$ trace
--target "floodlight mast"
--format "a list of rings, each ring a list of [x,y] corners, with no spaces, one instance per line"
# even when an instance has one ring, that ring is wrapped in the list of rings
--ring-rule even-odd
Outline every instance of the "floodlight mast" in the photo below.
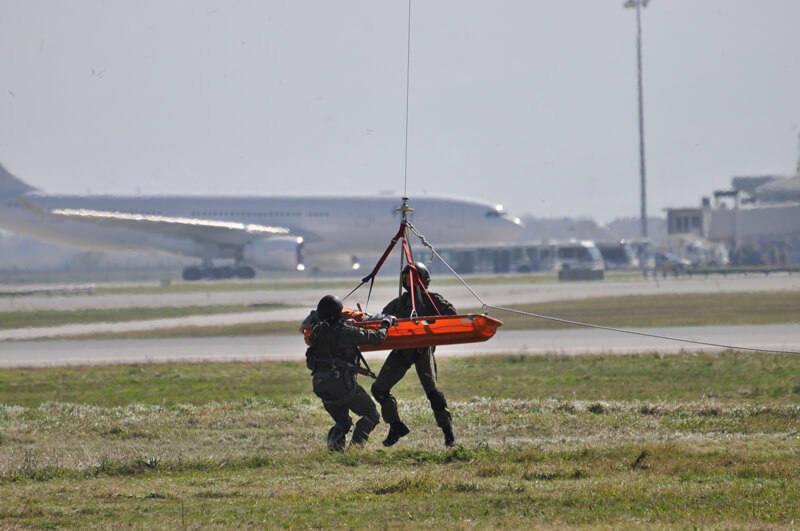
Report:
[[[647,7],[649,0],[626,0],[623,6],[623,8],[636,8],[637,46],[637,76],[638,98],[638,117],[639,139],[640,174],[641,212],[641,237],[646,239],[648,235],[647,224],[646,199],[646,176],[645,153],[643,105],[642,59],[641,9]]]

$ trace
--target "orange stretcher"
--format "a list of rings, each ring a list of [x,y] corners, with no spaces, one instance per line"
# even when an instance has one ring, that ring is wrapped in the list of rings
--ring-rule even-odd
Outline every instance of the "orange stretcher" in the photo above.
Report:
[[[367,351],[419,348],[428,346],[466,343],[486,341],[494,335],[498,327],[502,325],[502,321],[483,314],[461,314],[457,315],[441,315],[425,317],[397,319],[396,324],[389,328],[386,340],[378,345],[361,345],[360,350]],[[381,322],[377,320],[370,320],[351,324],[368,328],[378,328]],[[300,328],[308,345],[312,326],[306,325]]]

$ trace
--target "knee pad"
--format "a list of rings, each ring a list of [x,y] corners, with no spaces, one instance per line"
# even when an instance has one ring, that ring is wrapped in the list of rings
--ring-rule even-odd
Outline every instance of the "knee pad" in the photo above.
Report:
[[[431,407],[434,411],[447,409],[447,403],[444,395],[439,389],[435,389],[428,393],[426,397],[430,400]]]
[[[371,388],[371,392],[376,401],[381,404],[389,398],[390,392],[379,387],[374,382]]]

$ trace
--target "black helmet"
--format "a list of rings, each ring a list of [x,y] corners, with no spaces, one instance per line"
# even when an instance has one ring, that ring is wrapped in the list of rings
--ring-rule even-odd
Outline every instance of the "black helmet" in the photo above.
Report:
[[[333,295],[326,295],[321,298],[317,306],[317,314],[320,320],[327,321],[331,321],[339,319],[343,309],[343,305],[340,299]]]
[[[429,286],[431,278],[430,273],[426,266],[421,262],[415,262],[414,265],[416,269],[422,283],[426,288]],[[403,286],[408,290],[408,285],[404,279],[405,275],[410,271],[410,265],[406,265],[403,269],[401,274],[401,278],[403,278]]]

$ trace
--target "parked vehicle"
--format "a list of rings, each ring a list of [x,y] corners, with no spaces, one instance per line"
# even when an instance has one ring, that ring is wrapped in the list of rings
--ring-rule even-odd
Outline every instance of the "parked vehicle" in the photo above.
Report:
[[[457,273],[498,273],[577,270],[598,272],[586,278],[602,278],[602,273],[605,269],[602,255],[594,243],[588,240],[570,240],[558,242],[535,242],[496,246],[458,246],[437,249],[439,253]],[[432,265],[434,272],[439,272],[435,261]]]
[[[596,245],[602,255],[604,262],[605,270],[635,270],[639,269],[640,265],[639,259],[632,247],[626,240],[620,240],[616,242],[597,242]]]

